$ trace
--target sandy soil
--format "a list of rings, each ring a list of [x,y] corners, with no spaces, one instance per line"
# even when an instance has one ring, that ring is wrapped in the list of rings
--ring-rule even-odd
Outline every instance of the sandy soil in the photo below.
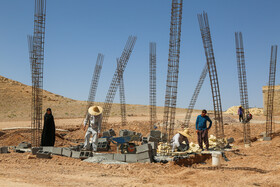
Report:
[[[49,160],[32,158],[28,158],[29,153],[19,154],[21,153],[0,154],[0,186],[78,186],[172,186],[280,186],[279,176],[280,178],[280,126],[276,125],[277,133],[272,141],[268,142],[258,141],[259,135],[265,128],[264,124],[256,123],[251,124],[253,144],[251,148],[244,148],[242,140],[242,125],[238,123],[234,122],[236,117],[227,115],[226,120],[233,122],[225,127],[225,133],[227,137],[235,137],[235,141],[234,146],[235,152],[228,152],[226,155],[230,161],[227,162],[223,160],[221,168],[217,169],[211,167],[211,159],[207,159],[203,163],[186,166],[181,166],[174,163],[162,164],[145,164],[107,165],[88,163],[75,159],[56,156]],[[67,146],[74,145],[83,140],[84,131],[79,128],[80,119],[59,119],[59,128],[69,129],[69,132],[57,132],[56,142],[56,146]],[[0,131],[0,145],[16,145],[23,141],[30,141],[30,130],[16,130]],[[112,123],[111,126],[117,131],[122,128],[134,130],[141,132],[145,135],[149,132],[149,123],[141,121],[130,121],[127,126],[121,127],[119,122]],[[190,140],[196,142],[196,136],[193,128],[191,128],[193,136]],[[13,125],[19,125],[18,121]]]

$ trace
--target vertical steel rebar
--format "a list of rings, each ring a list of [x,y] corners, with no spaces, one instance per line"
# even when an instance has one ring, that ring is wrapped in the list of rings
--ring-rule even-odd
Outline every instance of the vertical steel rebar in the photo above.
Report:
[[[248,98],[247,79],[246,74],[245,57],[244,53],[243,40],[242,33],[240,32],[235,32],[236,53],[237,61],[238,77],[239,81],[240,99],[241,105],[244,110],[243,117],[243,130],[244,140],[244,144],[250,145],[251,142],[250,137],[250,122],[246,120],[249,113],[249,103]]]
[[[150,44],[149,51],[150,49],[149,58],[150,81],[150,118],[150,127],[151,131],[153,129],[155,124],[157,120],[156,103],[156,43],[152,42]]]
[[[165,126],[165,131],[168,135],[168,140],[170,140],[174,133],[175,119],[176,112],[177,94],[178,80],[179,68],[180,52],[181,34],[182,14],[183,0],[172,0],[171,18],[170,29],[169,49],[168,68],[166,86],[165,100],[164,113],[163,122]]]
[[[121,120],[122,126],[125,126],[127,124],[126,113],[126,108],[125,95],[124,84],[123,73],[121,69],[121,65],[118,59],[117,60],[117,66],[119,67],[117,67],[119,71],[119,88],[120,102],[121,116]]]
[[[216,134],[217,139],[222,140],[223,140],[224,136],[224,129],[223,122],[222,109],[220,92],[218,78],[216,67],[216,65],[213,48],[212,43],[208,18],[207,13],[203,12],[203,14],[198,14],[198,19],[202,38],[207,62],[210,81],[213,100],[214,111],[214,115]]]
[[[267,95],[267,99],[266,118],[266,136],[271,137],[273,132],[273,112],[274,96],[275,82],[276,70],[277,54],[277,50],[278,46],[277,45],[273,45],[272,47],[271,45],[271,55],[269,73],[269,79]]]
[[[35,0],[34,26],[34,31],[33,36],[28,36],[29,51],[31,68],[32,80],[32,89],[31,122],[31,142],[33,147],[38,147],[40,144],[40,133],[42,121],[42,115],[43,93],[43,76],[44,54],[45,32],[46,5],[46,0]]]

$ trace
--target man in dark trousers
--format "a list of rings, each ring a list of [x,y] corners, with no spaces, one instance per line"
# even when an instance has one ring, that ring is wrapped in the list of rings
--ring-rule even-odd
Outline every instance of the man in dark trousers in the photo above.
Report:
[[[242,107],[243,106],[239,106],[238,113],[239,118],[239,122],[243,122],[244,118],[243,120],[243,111],[244,111]]]
[[[198,137],[198,143],[201,149],[203,150],[203,141],[205,145],[207,150],[209,149],[208,132],[208,131],[211,127],[212,126],[212,122],[210,118],[206,115],[207,113],[207,111],[206,110],[202,110],[202,114],[197,116],[196,125],[196,130]],[[209,127],[207,127],[207,121],[209,121],[210,122]]]

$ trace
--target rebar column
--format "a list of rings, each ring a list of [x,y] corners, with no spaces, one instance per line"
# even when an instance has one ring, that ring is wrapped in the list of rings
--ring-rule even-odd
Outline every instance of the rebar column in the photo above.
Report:
[[[150,78],[150,115],[150,127],[151,131],[153,129],[155,124],[157,120],[156,109],[156,43],[152,42],[150,44],[149,62]]]
[[[113,77],[108,91],[106,97],[104,104],[103,116],[103,120],[102,124],[103,130],[106,130],[107,126],[107,123],[110,116],[110,113],[113,101],[115,97],[117,89],[118,89],[120,82],[119,72],[120,70],[118,69],[121,69],[122,75],[124,71],[128,62],[133,49],[137,38],[134,36],[129,36],[129,37],[126,44],[121,56],[119,60],[120,66],[120,68],[117,67]]]
[[[96,93],[99,81],[100,75],[102,68],[104,59],[104,55],[100,53],[99,53],[97,58],[94,70],[90,87],[89,94],[87,102],[86,111],[86,115],[88,112],[88,108],[94,105]]]
[[[192,96],[191,100],[187,109],[187,110],[184,123],[184,127],[187,128],[189,127],[189,125],[192,113],[197,100],[199,94],[202,86],[204,82],[206,76],[208,72],[208,67],[206,63],[204,67],[204,68],[200,76],[199,80],[197,84],[194,92]]]
[[[218,78],[214,54],[211,37],[209,23],[207,13],[203,12],[203,14],[198,14],[198,19],[200,27],[201,34],[203,42],[208,69],[211,87],[213,101],[214,111],[214,115],[215,125],[216,135],[217,139],[222,140],[223,140],[224,136],[223,117],[222,114],[222,109],[220,92]]]
[[[243,126],[244,144],[246,145],[250,145],[251,142],[250,137],[250,122],[246,120],[247,117],[249,113],[249,105],[248,96],[247,81],[246,74],[245,57],[244,53],[243,40],[242,33],[240,32],[235,32],[236,53],[237,61],[238,76],[239,82],[240,99],[241,105],[244,110],[243,117]]]
[[[125,126],[127,124],[126,115],[126,109],[125,94],[124,85],[123,72],[122,72],[120,64],[118,58],[117,60],[117,64],[119,71],[119,88],[120,102],[121,116],[121,120],[122,126]]]
[[[34,26],[34,31],[33,36],[28,36],[29,51],[29,55],[31,67],[32,80],[32,84],[31,119],[31,142],[33,147],[37,147],[40,146],[40,138],[41,134],[40,133],[42,121],[42,114],[43,92],[43,76],[44,54],[45,32],[46,3],[46,0],[35,0]]]
[[[178,78],[179,68],[180,52],[181,32],[182,14],[183,0],[172,0],[171,19],[170,30],[169,49],[168,68],[166,85],[165,102],[163,122],[165,126],[165,130],[168,135],[168,140],[170,141],[174,133],[175,120],[176,108],[177,96]]]
[[[271,137],[273,132],[273,112],[274,96],[275,82],[276,70],[277,54],[277,50],[278,46],[277,45],[273,45],[272,47],[271,45],[271,55],[269,73],[269,79],[267,95],[267,99],[266,118],[266,135],[267,137]]]

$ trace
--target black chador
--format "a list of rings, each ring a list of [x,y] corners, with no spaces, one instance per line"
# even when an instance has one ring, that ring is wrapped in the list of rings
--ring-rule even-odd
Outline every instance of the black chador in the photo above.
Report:
[[[54,146],[55,142],[55,124],[51,109],[49,108],[48,107],[46,114],[44,116],[44,125],[41,140],[41,146]]]

